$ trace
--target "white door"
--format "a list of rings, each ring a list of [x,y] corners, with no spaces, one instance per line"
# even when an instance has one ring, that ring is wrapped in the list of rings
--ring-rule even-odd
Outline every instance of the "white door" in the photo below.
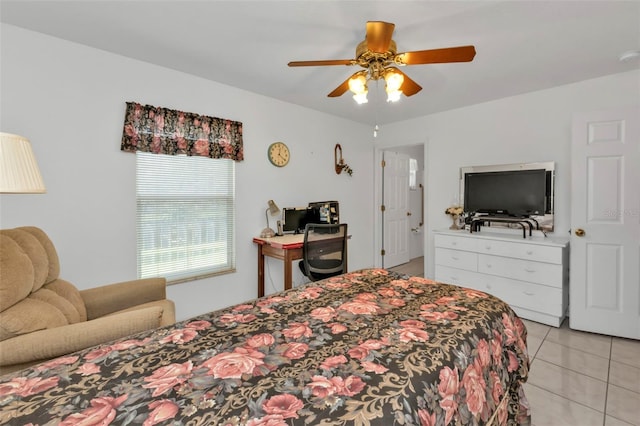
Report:
[[[385,163],[383,174],[383,204],[385,208],[383,226],[383,247],[384,251],[383,266],[387,268],[409,262],[410,258],[409,247],[409,158],[408,154],[402,154],[389,151],[385,151],[382,156]]]
[[[574,116],[572,135],[572,188],[570,287],[570,328],[640,340],[640,108],[629,109],[578,114]]]

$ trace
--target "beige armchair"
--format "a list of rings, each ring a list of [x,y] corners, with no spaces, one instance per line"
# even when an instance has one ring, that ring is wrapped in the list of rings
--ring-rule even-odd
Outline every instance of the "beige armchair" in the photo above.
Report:
[[[79,350],[139,332],[175,323],[175,304],[166,298],[166,281],[162,278],[134,280],[80,291],[72,284],[59,278],[59,259],[53,243],[41,229],[34,227],[23,227],[12,229],[0,230],[0,375]]]

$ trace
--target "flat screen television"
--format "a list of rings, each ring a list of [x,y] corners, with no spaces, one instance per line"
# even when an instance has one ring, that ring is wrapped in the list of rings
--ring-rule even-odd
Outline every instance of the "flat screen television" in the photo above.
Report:
[[[483,214],[518,217],[531,217],[547,225],[545,228],[553,227],[553,192],[555,167],[553,162],[541,163],[511,164],[488,166],[461,167],[461,196],[465,213],[470,214]]]

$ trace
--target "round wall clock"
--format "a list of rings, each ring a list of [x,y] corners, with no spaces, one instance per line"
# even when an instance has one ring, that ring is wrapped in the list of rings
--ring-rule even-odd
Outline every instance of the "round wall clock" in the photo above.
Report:
[[[285,143],[281,142],[275,142],[270,145],[268,149],[268,157],[270,162],[275,166],[279,167],[283,167],[287,165],[290,159],[290,153],[289,149]]]

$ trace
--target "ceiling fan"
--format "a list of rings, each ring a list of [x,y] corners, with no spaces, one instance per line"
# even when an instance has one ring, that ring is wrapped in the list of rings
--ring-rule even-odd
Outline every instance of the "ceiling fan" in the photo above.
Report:
[[[354,99],[359,103],[367,103],[367,80],[375,80],[384,79],[386,84],[387,100],[393,102],[399,100],[401,94],[411,96],[419,92],[423,88],[397,68],[397,66],[439,63],[464,62],[472,61],[476,53],[474,46],[465,46],[397,53],[396,43],[392,38],[395,24],[379,21],[368,21],[366,25],[366,39],[357,45],[355,59],[335,60],[293,61],[288,63],[289,67],[310,66],[345,65],[349,66],[358,65],[365,69],[355,73],[330,93],[328,97],[337,97],[343,95],[348,89],[354,93]]]

